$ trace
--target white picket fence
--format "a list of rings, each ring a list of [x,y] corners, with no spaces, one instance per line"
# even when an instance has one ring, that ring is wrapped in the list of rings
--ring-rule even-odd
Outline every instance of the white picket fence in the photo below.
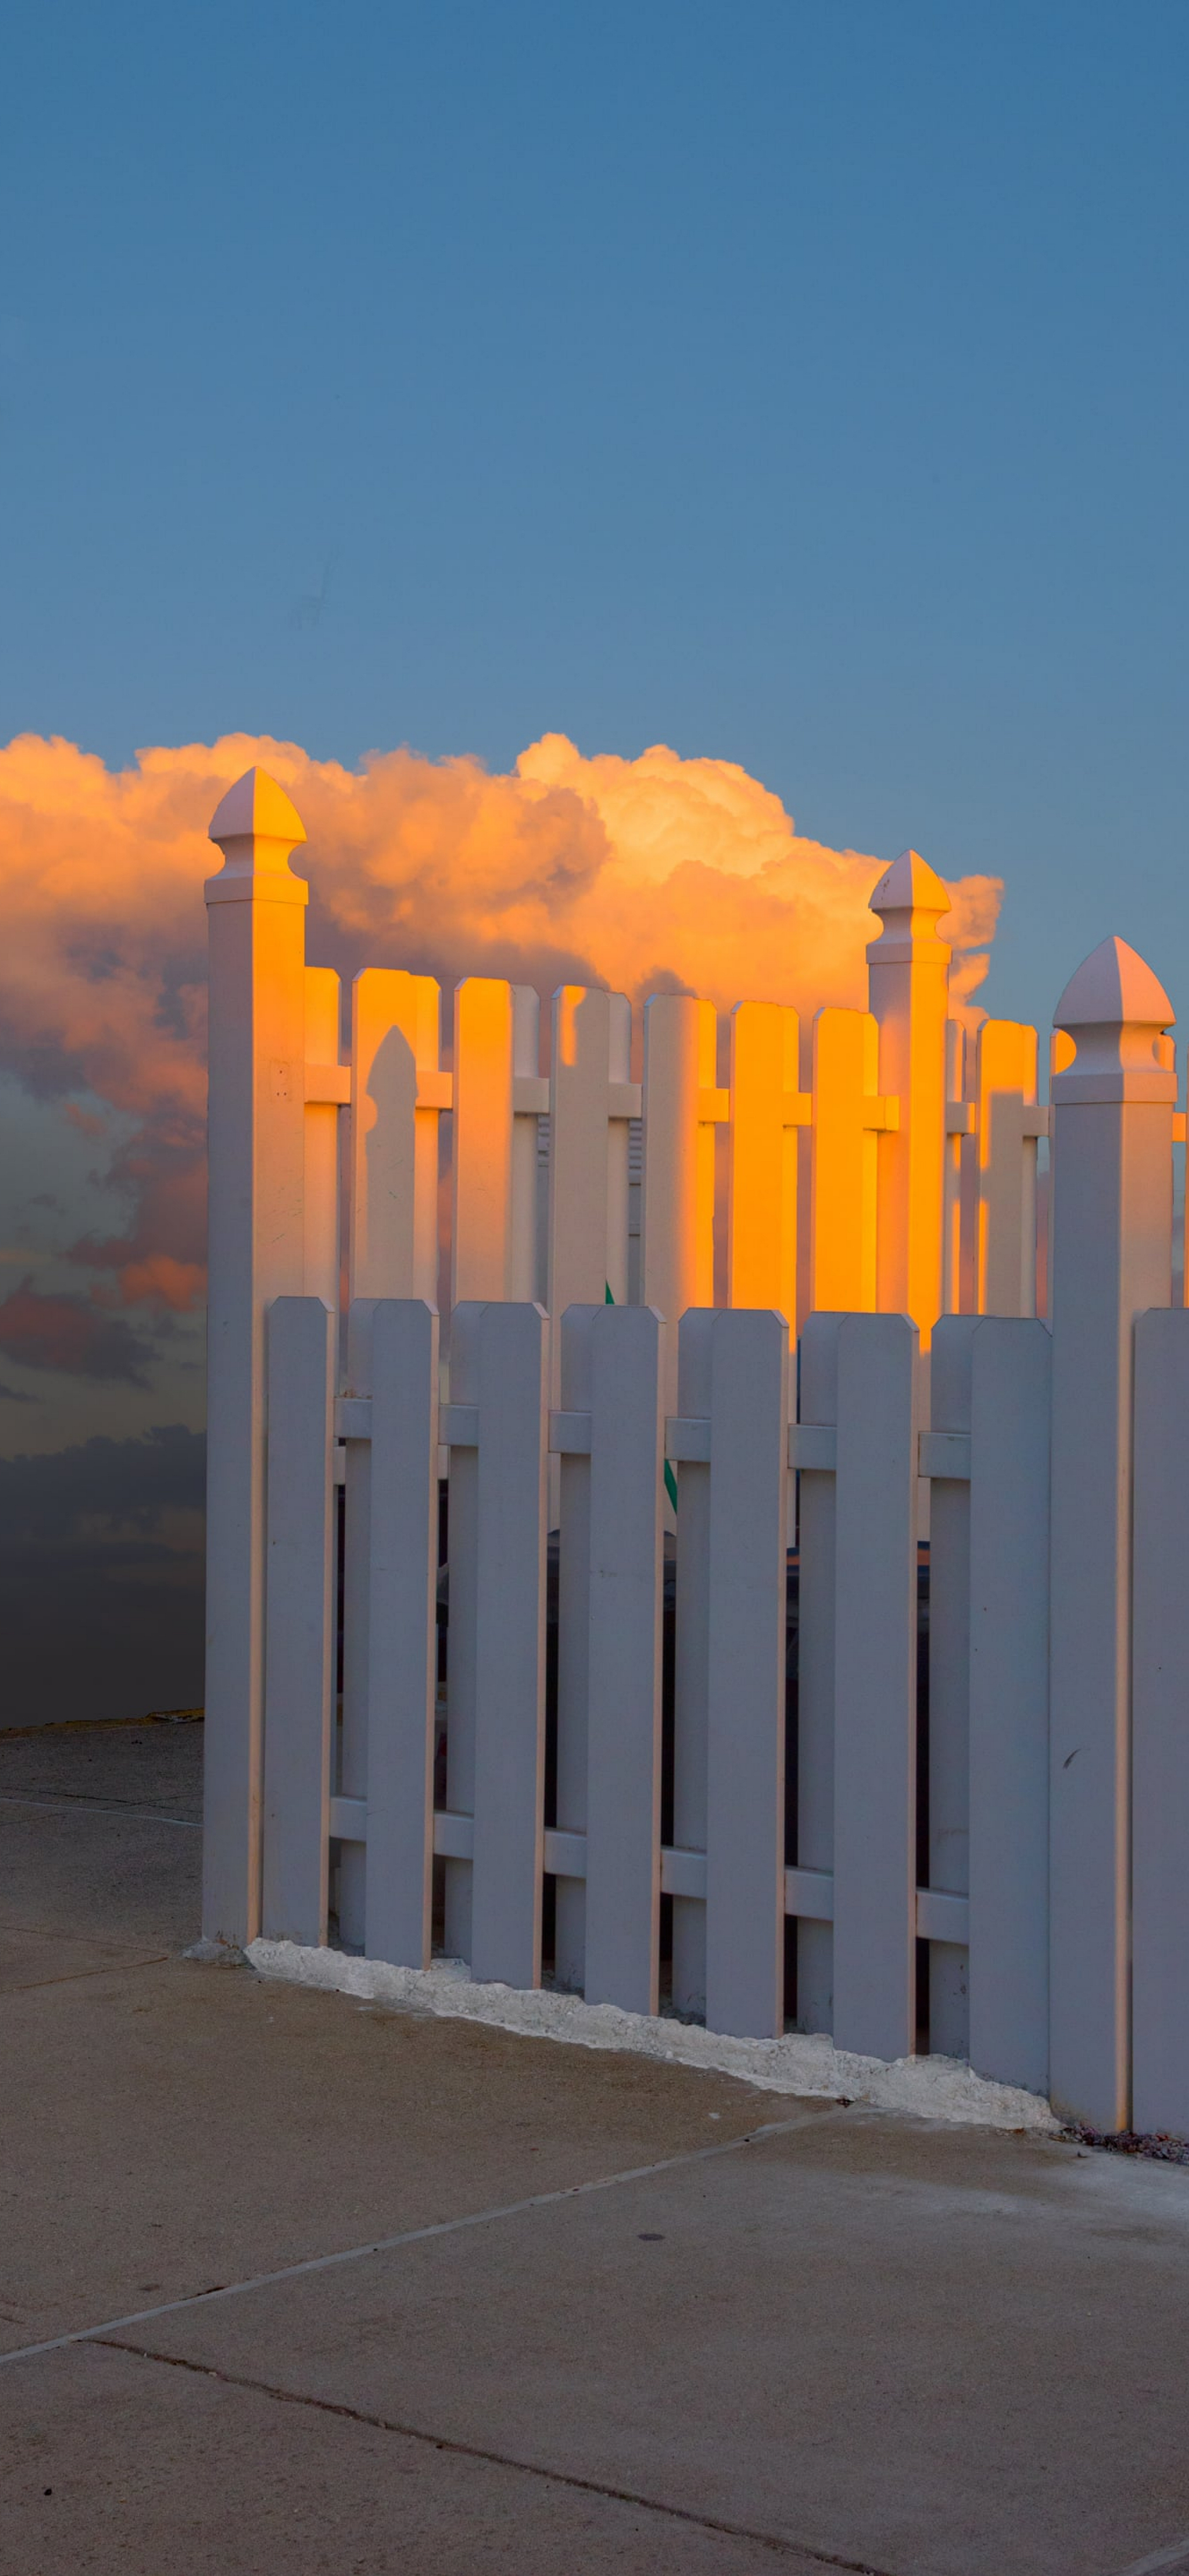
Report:
[[[338,1066],[336,979],[303,966],[302,885],[286,867],[301,827],[279,789],[250,773],[215,817],[227,864],[212,882],[211,1325],[206,1932],[325,1942],[335,1884],[339,1932],[375,1957],[421,1968],[438,1938],[481,1979],[559,1984],[646,2014],[666,2000],[719,2031],[771,2037],[789,2022],[886,2059],[930,2045],[1098,2123],[1189,2131],[1189,1608],[1189,1316],[1171,1307],[1174,1099],[1168,998],[1133,952],[1105,942],[1063,996],[1052,1118],[1051,1329],[1035,1317],[1036,1035],[1001,1023],[983,1029],[967,1102],[957,1097],[936,901],[917,861],[896,863],[872,960],[872,1013],[819,1013],[806,1094],[793,1013],[747,1004],[734,1014],[730,1091],[717,1088],[711,1006],[666,995],[650,1004],[642,1091],[629,1082],[626,1004],[574,988],[558,997],[549,1081],[536,1070],[533,1013],[494,981],[459,987],[452,1072],[438,1064],[436,986],[376,969],[356,979],[352,1065]],[[438,1348],[438,1116],[453,1110],[453,1303],[448,1384]],[[714,1307],[714,1132],[730,1125],[726,1302]],[[631,1280],[629,1124],[643,1118],[641,1275]],[[340,1329],[338,1125],[349,1110],[348,1291]],[[448,1475],[446,1685],[439,1691],[439,1497]],[[547,1215],[539,1220],[541,1117],[548,1114]],[[817,1299],[793,1335],[800,1272]],[[533,1302],[543,1260],[552,1308]]]

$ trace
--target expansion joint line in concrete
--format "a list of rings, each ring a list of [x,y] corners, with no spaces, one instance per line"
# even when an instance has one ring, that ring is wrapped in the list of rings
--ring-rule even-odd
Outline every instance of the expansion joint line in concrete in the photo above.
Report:
[[[777,2535],[685,2508],[603,2481],[579,2475],[390,2418],[338,2401],[326,2399],[107,2335],[92,2337],[100,2346],[146,2362],[181,2369],[224,2386],[259,2395],[279,2403],[309,2408],[371,2429],[413,2441],[438,2452],[473,2460],[538,2479],[548,2484],[598,2496],[718,2535],[747,2541],[776,2555],[811,2561],[815,2566],[842,2571],[842,2576],[892,2576],[890,2571]]]
[[[1116,2576],[1189,2576],[1189,2534],[1185,2534],[1176,2542],[1116,2572]]]
[[[22,1807],[68,1813],[86,1813],[120,1817],[127,1820],[151,1822],[194,1831],[202,1831],[201,1819],[179,1817],[153,1809],[140,1808],[121,1802],[104,1802],[81,1795],[58,1797],[21,1793],[0,1793],[0,1805]]]
[[[22,2347],[0,2352],[0,2368],[79,2344],[102,2340],[164,2317],[205,2310],[225,2301],[476,2227],[494,2224],[571,2200],[645,2180],[670,2171],[735,2154],[763,2141],[844,2116],[842,2106],[832,2112],[804,2112],[785,2121],[766,2123],[740,2136],[632,2168],[525,2198],[517,2202],[402,2231],[380,2239],[283,2266],[228,2284],[221,2284],[139,2311],[114,2317]]]
[[[111,1960],[92,1967],[66,1971],[52,1977],[29,1980],[0,1988],[0,2000],[12,1995],[44,1990],[52,1986],[85,1981],[107,1975],[124,1975],[161,1964],[168,1964],[172,1954],[166,1952]]]

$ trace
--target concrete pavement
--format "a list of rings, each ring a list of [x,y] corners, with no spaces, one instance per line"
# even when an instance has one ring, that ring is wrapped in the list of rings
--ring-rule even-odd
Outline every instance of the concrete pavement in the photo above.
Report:
[[[199,1728],[147,1727],[0,1739],[0,2569],[28,2576],[185,2576],[616,2571],[874,2570],[890,2576],[1109,2576],[1189,2567],[1189,2171],[1084,2154],[1077,2147],[760,2094],[733,2079],[353,2002],[184,1960],[197,1926]]]

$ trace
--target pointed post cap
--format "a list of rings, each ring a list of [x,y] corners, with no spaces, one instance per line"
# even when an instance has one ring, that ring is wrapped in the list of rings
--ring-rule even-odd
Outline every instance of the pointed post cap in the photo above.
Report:
[[[1052,1078],[1053,1102],[1145,1100],[1175,1102],[1177,1077],[1167,1059],[1172,1049],[1164,1034],[1176,1023],[1173,1008],[1155,973],[1130,945],[1115,935],[1103,941],[1082,963],[1062,993],[1053,1015],[1054,1028],[1069,1032],[1077,1040],[1074,1066]]]
[[[224,867],[206,883],[207,903],[267,894],[274,899],[308,902],[308,888],[304,880],[294,876],[288,865],[289,853],[308,838],[300,818],[288,795],[266,770],[254,766],[242,775],[222,797],[208,828],[210,837],[224,852]]]
[[[886,869],[869,898],[869,908],[884,921],[881,935],[867,947],[868,963],[886,963],[937,952],[949,955],[948,945],[937,938],[936,922],[953,907],[949,889],[918,853],[908,848]]]

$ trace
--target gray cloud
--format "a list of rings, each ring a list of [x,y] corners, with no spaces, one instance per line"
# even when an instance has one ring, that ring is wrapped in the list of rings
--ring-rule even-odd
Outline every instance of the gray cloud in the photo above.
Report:
[[[0,1460],[0,1612],[5,1644],[0,1726],[10,1727],[65,1720],[134,1717],[158,1708],[198,1704],[203,1690],[203,1583],[202,1522],[205,1444],[202,1435],[176,1425],[156,1427],[140,1440],[96,1437],[56,1453]]]

